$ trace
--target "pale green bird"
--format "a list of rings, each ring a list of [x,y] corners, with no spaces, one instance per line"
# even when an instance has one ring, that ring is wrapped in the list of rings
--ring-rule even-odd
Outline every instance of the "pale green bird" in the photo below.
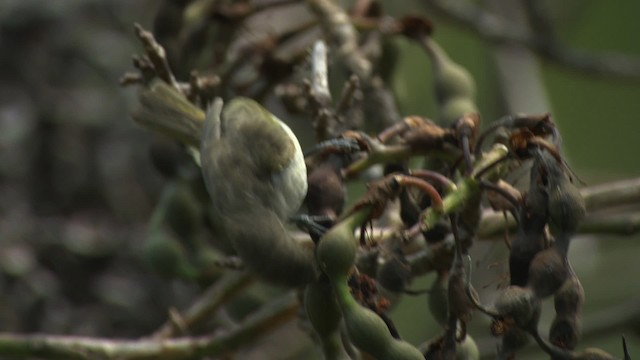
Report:
[[[206,185],[213,202],[212,217],[217,233],[229,241],[248,267],[258,275],[273,283],[295,286],[304,284],[314,280],[318,273],[314,260],[312,248],[294,240],[287,231],[284,224],[301,206],[307,191],[306,167],[299,142],[289,127],[255,101],[247,98],[234,98],[223,108],[221,99],[216,99],[206,114],[165,82],[157,81],[141,92],[140,101],[142,107],[134,113],[134,119],[143,126],[172,137],[194,148],[199,148],[198,155]]]

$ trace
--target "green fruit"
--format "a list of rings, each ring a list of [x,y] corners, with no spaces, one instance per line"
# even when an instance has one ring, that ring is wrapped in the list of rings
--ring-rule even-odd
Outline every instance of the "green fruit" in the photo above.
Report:
[[[372,311],[357,304],[346,309],[343,308],[343,313],[348,334],[351,341],[356,347],[372,355],[382,354],[387,351],[389,344],[393,339],[389,332],[386,323],[376,314]]]
[[[445,102],[440,105],[440,117],[443,123],[448,124],[453,123],[460,118],[466,114],[473,113],[477,113],[478,109],[474,101],[470,98],[461,97],[457,97],[449,100]]]
[[[169,233],[160,229],[155,229],[150,232],[144,245],[142,256],[144,262],[160,275],[167,278],[180,277],[191,279],[197,275],[196,269],[189,264],[185,250],[181,243]]]
[[[475,83],[471,75],[465,68],[454,62],[440,46],[434,41],[429,41],[428,46],[428,53],[432,61],[434,77],[434,82],[436,97],[439,103],[443,104],[454,98],[461,98],[474,99],[476,90]]]
[[[401,340],[393,339],[389,345],[384,353],[380,354],[373,354],[381,359],[388,360],[424,360],[424,356],[417,348],[406,342]]]
[[[320,240],[316,250],[316,258],[320,267],[324,273],[328,275],[332,280],[336,278],[347,274],[354,264],[356,255],[357,243],[354,233],[355,228],[361,224],[368,216],[370,211],[369,209],[360,209],[339,223],[333,226]]]
[[[463,341],[463,342],[458,344],[456,348],[456,360],[480,360],[480,353],[476,343],[468,333]]]
[[[304,306],[308,317],[314,329],[322,339],[337,331],[342,317],[341,313],[332,291],[331,286],[327,281],[320,280],[307,285],[304,294]]]

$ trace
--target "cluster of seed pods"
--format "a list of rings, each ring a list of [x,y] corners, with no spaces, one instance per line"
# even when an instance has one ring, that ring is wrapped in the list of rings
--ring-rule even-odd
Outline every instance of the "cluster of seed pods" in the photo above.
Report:
[[[479,359],[478,347],[465,329],[475,305],[494,317],[493,331],[501,337],[499,358],[509,358],[533,339],[555,359],[611,359],[610,355],[596,349],[573,352],[580,338],[580,315],[584,300],[584,291],[567,258],[570,241],[585,213],[585,205],[558,150],[559,136],[548,115],[506,117],[477,137],[480,119],[475,102],[475,86],[470,73],[450,59],[439,45],[423,33],[411,34],[424,48],[432,61],[434,89],[443,126],[420,116],[411,116],[379,133],[375,139],[363,133],[345,132],[335,139],[308,168],[307,219],[299,222],[310,234],[316,248],[301,246],[284,229],[285,216],[249,206],[253,212],[248,216],[245,208],[230,211],[247,192],[230,180],[228,189],[216,193],[229,194],[213,200],[223,204],[227,232],[249,233],[245,219],[253,218],[251,236],[236,236],[234,247],[248,267],[271,282],[291,286],[305,286],[304,307],[325,358],[343,360],[357,358],[350,345],[377,359]],[[385,316],[359,301],[348,283],[354,274],[366,270],[355,263],[361,241],[354,232],[388,209],[376,201],[400,197],[400,216],[408,234],[423,234],[428,246],[442,241],[451,233],[455,239],[455,253],[433,268],[437,274],[428,296],[429,311],[445,330],[444,335],[423,351],[400,339]],[[508,130],[507,148],[500,144],[511,160],[531,159],[530,186],[515,211],[520,225],[511,243],[509,259],[510,285],[499,294],[492,310],[482,307],[468,281],[465,287],[463,259],[467,254],[479,225],[484,171],[492,166],[482,147],[487,134],[500,127]],[[419,184],[427,196],[413,203],[406,193],[395,189],[389,194],[371,192],[345,215],[341,215],[346,193],[344,182],[378,162],[403,174],[390,175],[406,182],[403,186]],[[372,271],[379,285],[392,293],[409,293],[407,287],[414,274],[401,249],[402,240],[394,239],[399,245],[388,259]],[[425,170],[408,170],[408,157],[428,155],[453,149],[448,155],[446,172],[436,175]],[[537,329],[543,300],[553,296],[556,314],[549,331],[549,342],[541,338]],[[439,194],[456,188],[451,179],[459,180],[457,185],[466,188],[467,196],[441,199]],[[202,155],[205,182],[215,185],[221,174],[207,174],[213,160]],[[223,170],[245,180],[247,172],[230,162]],[[236,145],[213,140],[213,156]],[[196,110],[198,129],[206,134],[212,130],[202,126],[204,114]],[[197,143],[201,137],[186,133],[182,142]],[[419,182],[426,176],[439,188]],[[256,109],[258,105],[244,100],[242,106]],[[224,118],[237,116],[227,108]],[[211,137],[204,136],[203,146],[207,147]],[[270,189],[259,189],[269,199]],[[500,176],[489,179],[494,186]],[[449,216],[451,227],[444,221]],[[257,245],[257,236],[264,241]]]
[[[570,242],[586,212],[584,202],[577,188],[573,183],[566,165],[553,151],[536,147],[531,153],[533,163],[530,174],[530,187],[524,198],[519,215],[518,231],[511,243],[509,259],[510,285],[500,293],[494,305],[494,310],[487,311],[494,319],[492,331],[502,339],[499,349],[499,358],[509,359],[532,338],[555,359],[613,359],[611,355],[596,349],[588,349],[582,352],[573,352],[581,336],[580,317],[584,300],[584,291],[568,260],[568,253]],[[541,311],[541,302],[550,296],[554,297],[555,317],[549,331],[549,344],[538,334],[538,323]]]
[[[357,348],[382,360],[419,359],[424,359],[423,355],[417,348],[406,342],[393,337],[384,321],[373,311],[360,305],[353,297],[348,286],[348,278],[356,259],[356,250],[359,242],[354,235],[355,229],[363,224],[370,215],[371,209],[366,207],[355,212],[331,228],[321,239],[317,248],[316,257],[321,269],[328,278],[344,320],[349,339]]]

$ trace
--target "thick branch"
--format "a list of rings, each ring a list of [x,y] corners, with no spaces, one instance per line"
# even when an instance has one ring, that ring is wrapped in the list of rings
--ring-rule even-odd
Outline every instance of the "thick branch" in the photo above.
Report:
[[[428,7],[462,27],[475,33],[485,40],[494,43],[513,43],[522,45],[530,49],[543,58],[577,71],[591,75],[609,76],[627,80],[640,81],[640,59],[616,53],[602,53],[596,54],[586,51],[568,47],[553,41],[548,41],[543,34],[530,34],[520,31],[508,21],[490,13],[468,1],[452,0],[425,0]]]
[[[342,8],[330,0],[308,0],[307,2],[310,8],[318,17],[322,27],[327,37],[332,43],[337,51],[337,55],[341,57],[349,69],[361,79],[368,79],[371,74],[372,68],[371,62],[363,56],[358,47],[357,32],[351,22],[350,18]]]
[[[628,214],[617,214],[603,215],[594,213],[613,207],[640,204],[640,178],[625,180],[607,183],[581,189],[581,193],[586,203],[588,212],[592,214],[585,219],[578,229],[579,233],[595,233],[629,235],[640,231],[640,214],[636,213]],[[483,216],[478,233],[479,238],[489,238],[502,235],[506,226],[510,229],[515,229],[516,224],[514,219],[509,214],[506,218],[502,213],[492,213]]]
[[[70,336],[26,335],[14,335],[8,334],[0,335],[0,356],[10,356],[15,359],[37,357],[52,359],[78,359],[82,360],[113,359],[125,360],[138,359],[189,359],[207,356],[215,357],[243,346],[297,315],[298,303],[294,293],[290,293],[265,305],[236,328],[227,332],[215,335],[167,340],[115,340]]]

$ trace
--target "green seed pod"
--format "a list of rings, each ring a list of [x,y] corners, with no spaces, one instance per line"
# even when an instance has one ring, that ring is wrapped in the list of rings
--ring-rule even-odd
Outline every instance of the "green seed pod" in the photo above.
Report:
[[[473,102],[475,95],[475,84],[473,79],[467,70],[449,58],[445,51],[435,41],[428,39],[425,45],[432,62],[436,98],[442,109],[446,104],[454,101],[469,102],[464,106],[458,106],[462,112],[458,113],[451,113],[446,115],[453,117],[442,119],[451,123],[459,118],[467,112],[478,112]]]
[[[445,270],[437,273],[437,275],[430,289],[430,292],[428,298],[428,303],[429,309],[433,317],[438,323],[444,327],[448,321],[448,274]]]
[[[517,325],[523,328],[530,328],[536,326],[539,319],[541,308],[541,303],[530,288],[524,288],[516,286],[510,286],[502,291],[495,303],[495,308],[500,315],[504,317],[509,317],[513,319]]]
[[[581,313],[585,298],[584,290],[577,276],[571,271],[571,276],[567,279],[560,289],[554,294],[554,305],[556,314],[565,316],[579,314]]]
[[[189,246],[193,246],[194,237],[196,233],[202,226],[203,212],[202,204],[196,199],[188,181],[183,180],[167,186],[164,192],[161,200],[159,206],[164,208],[164,214],[160,215],[156,213],[151,220],[151,223],[162,220],[157,218],[156,215],[162,217],[172,231]]]
[[[358,304],[351,294],[347,281],[347,275],[343,274],[332,279],[334,290],[344,318],[348,336],[352,344],[361,350],[382,360],[409,359],[423,360],[424,358],[420,352],[414,347],[409,344],[393,338],[385,322],[373,311]]]
[[[356,347],[372,355],[377,356],[386,352],[390,342],[393,340],[388,330],[386,323],[376,314],[372,311],[355,303],[347,309],[343,308],[343,314],[348,334],[351,341]]]
[[[180,167],[184,164],[188,162],[188,155],[178,142],[165,136],[155,135],[152,140],[149,151],[152,163],[157,171],[166,178],[174,178],[179,175]]]
[[[179,277],[190,279],[194,278],[197,274],[196,269],[188,262],[188,258],[185,250],[181,243],[173,236],[168,232],[160,228],[151,231],[146,240],[143,249],[142,257],[144,262],[160,275],[168,278]]]
[[[571,350],[575,349],[580,339],[582,334],[580,321],[577,316],[561,316],[557,315],[554,319],[550,327],[549,334],[549,339],[551,343],[561,348]]]
[[[374,354],[377,358],[388,360],[407,360],[418,359],[423,360],[424,357],[420,351],[416,348],[410,344],[404,341],[393,339],[389,345],[385,349],[386,351],[381,354]]]
[[[448,124],[454,122],[466,114],[473,113],[477,113],[478,110],[474,101],[470,98],[461,97],[457,97],[443,103],[440,107],[440,117],[444,123]]]
[[[340,325],[342,317],[329,282],[325,279],[307,285],[304,295],[304,304],[307,315],[315,331],[318,335],[324,357],[328,360],[332,359],[351,360],[345,349],[342,342],[340,332]]]
[[[476,343],[472,337],[468,333],[462,343],[459,343],[456,347],[456,360],[480,360],[480,353]]]
[[[369,209],[361,209],[334,226],[321,238],[316,250],[316,257],[321,269],[333,280],[337,277],[344,276],[350,270],[354,263],[356,255],[357,243],[354,233],[355,228],[361,224],[369,214]]]
[[[307,315],[314,329],[320,337],[324,337],[336,331],[339,327],[342,317],[340,310],[336,301],[330,283],[320,280],[306,286],[304,294],[304,304]]]

